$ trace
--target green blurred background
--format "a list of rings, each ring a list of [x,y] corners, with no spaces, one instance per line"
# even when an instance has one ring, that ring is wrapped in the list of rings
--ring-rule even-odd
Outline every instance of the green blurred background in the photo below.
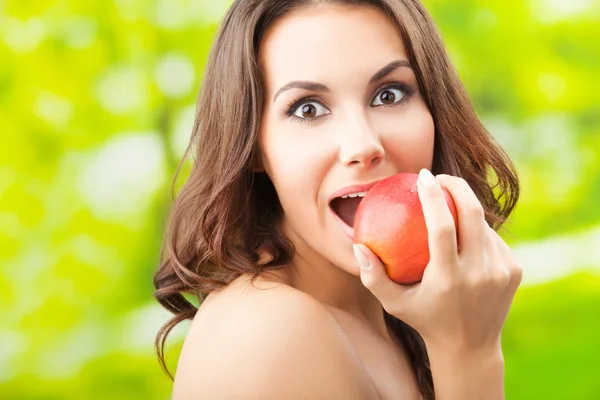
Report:
[[[152,347],[155,334],[169,316],[152,300],[152,279],[171,198],[170,183],[191,131],[195,101],[212,36],[230,1],[208,0],[117,0],[98,2],[79,0],[0,1],[0,399],[168,399],[172,383],[159,369]],[[453,59],[484,122],[515,160],[522,181],[522,199],[510,224],[510,242],[524,266],[524,282],[516,298],[504,334],[508,399],[600,399],[600,171],[600,2],[596,0],[455,0],[426,0],[426,4],[441,29]],[[174,366],[186,327],[183,323],[170,342],[169,365]]]

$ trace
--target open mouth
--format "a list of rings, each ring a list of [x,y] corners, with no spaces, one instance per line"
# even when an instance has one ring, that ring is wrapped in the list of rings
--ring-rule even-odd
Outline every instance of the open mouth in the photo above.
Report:
[[[354,226],[355,215],[358,207],[364,196],[367,192],[361,192],[334,198],[330,203],[330,207],[344,223],[353,228]]]

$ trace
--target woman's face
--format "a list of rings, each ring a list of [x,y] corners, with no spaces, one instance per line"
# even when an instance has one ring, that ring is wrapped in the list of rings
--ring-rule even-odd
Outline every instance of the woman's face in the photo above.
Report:
[[[267,31],[262,41],[259,55],[265,81],[265,100],[259,139],[262,166],[274,184],[284,211],[284,229],[297,248],[313,252],[339,267],[355,274],[357,270],[351,247],[353,218],[359,198],[343,199],[339,196],[366,191],[372,183],[399,172],[417,172],[422,168],[431,168],[434,142],[434,121],[419,91],[415,74],[411,68],[403,43],[395,26],[384,14],[375,8],[328,5],[297,10],[276,21]]]

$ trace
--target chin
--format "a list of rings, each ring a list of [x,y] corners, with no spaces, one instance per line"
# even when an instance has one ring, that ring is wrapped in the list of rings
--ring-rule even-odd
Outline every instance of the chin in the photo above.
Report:
[[[351,245],[347,250],[345,245],[343,250],[341,249],[337,252],[335,260],[332,260],[332,262],[336,267],[345,272],[351,275],[358,277],[360,276],[360,270],[354,256],[353,251]]]

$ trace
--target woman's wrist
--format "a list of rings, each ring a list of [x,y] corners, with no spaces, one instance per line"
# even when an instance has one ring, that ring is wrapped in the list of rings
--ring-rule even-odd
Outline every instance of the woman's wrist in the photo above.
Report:
[[[448,341],[439,343],[426,340],[424,339],[430,360],[432,357],[442,359],[462,359],[469,362],[472,360],[485,359],[499,361],[503,361],[503,355],[500,341],[483,345],[484,344],[477,345],[452,343]]]
[[[500,345],[475,348],[445,346],[445,348],[437,347],[428,348],[430,364],[437,400],[477,400],[481,399],[492,400],[500,400],[505,398],[504,391],[504,359]]]

